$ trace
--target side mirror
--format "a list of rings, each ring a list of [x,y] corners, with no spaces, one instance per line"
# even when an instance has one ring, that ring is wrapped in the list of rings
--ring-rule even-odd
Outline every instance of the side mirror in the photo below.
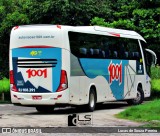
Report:
[[[153,53],[153,51],[149,49],[145,49],[145,51],[149,53],[152,57],[151,59],[150,57],[151,61],[150,64],[153,65],[155,65],[157,62],[157,57],[155,53],[154,51]]]

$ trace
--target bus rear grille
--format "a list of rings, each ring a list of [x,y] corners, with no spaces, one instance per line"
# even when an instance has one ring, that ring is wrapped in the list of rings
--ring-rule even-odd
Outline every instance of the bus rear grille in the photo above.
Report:
[[[57,59],[18,59],[16,63],[18,67],[25,68],[42,68],[51,67],[55,67],[57,63]]]

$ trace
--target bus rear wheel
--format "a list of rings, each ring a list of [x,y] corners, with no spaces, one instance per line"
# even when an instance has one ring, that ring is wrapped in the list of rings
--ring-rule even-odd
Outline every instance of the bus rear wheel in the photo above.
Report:
[[[127,103],[130,105],[137,105],[142,103],[144,99],[144,94],[142,89],[138,87],[137,92],[137,97],[134,99],[127,100]]]
[[[38,112],[47,113],[53,112],[54,108],[53,106],[36,106],[36,109]]]
[[[89,112],[93,112],[95,110],[96,102],[96,94],[94,89],[92,88],[91,88],[89,96],[89,101],[87,105],[87,109]]]

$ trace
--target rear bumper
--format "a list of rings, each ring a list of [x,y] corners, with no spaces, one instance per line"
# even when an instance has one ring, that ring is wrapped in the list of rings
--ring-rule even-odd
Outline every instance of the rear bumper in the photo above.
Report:
[[[11,91],[11,99],[12,103],[19,105],[29,105],[27,106],[32,105],[54,105],[63,103],[64,104],[68,104],[69,102],[69,89],[67,89],[61,92],[51,93],[23,93],[15,92]],[[34,96],[42,96],[42,99],[38,99],[36,100],[32,98]]]

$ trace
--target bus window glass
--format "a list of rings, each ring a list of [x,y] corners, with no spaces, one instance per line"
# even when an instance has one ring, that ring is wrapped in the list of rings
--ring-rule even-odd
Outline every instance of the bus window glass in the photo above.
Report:
[[[114,37],[101,35],[91,34],[82,33],[74,32],[69,32],[69,36],[71,52],[74,55],[79,58],[90,58],[109,59],[117,59],[136,60],[140,62],[142,61],[142,57],[140,49],[138,42],[138,40],[125,38]]]

